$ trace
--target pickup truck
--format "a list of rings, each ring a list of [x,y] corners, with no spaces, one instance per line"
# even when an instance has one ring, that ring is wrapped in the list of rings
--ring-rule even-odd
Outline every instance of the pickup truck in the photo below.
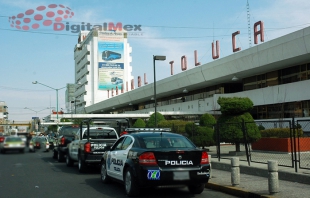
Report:
[[[67,152],[67,145],[72,142],[75,138],[76,133],[80,130],[80,129],[79,125],[65,125],[60,128],[58,134],[56,135],[54,143],[55,143],[53,150],[53,158],[58,160],[58,162],[62,162],[65,161],[65,156]]]
[[[104,148],[107,146],[112,146],[119,137],[117,133],[114,128],[110,127],[104,127],[98,126],[96,127],[91,127],[83,128],[76,133],[73,141],[68,144],[68,148],[66,156],[66,162],[67,166],[73,166],[74,162],[78,162],[78,166],[79,172],[85,172],[87,169],[87,165],[100,165],[102,156],[104,152]]]

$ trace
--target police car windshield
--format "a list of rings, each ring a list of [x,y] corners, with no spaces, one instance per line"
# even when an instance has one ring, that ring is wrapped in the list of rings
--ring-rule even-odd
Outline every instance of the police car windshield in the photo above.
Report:
[[[149,149],[156,148],[195,148],[195,145],[194,145],[186,138],[182,136],[169,136],[165,135],[161,136],[158,134],[157,135],[153,135],[143,136],[141,138],[144,143],[145,147]]]
[[[115,131],[113,130],[102,130],[94,129],[90,129],[90,133],[89,134],[91,139],[117,139],[117,136]],[[85,138],[86,140],[87,136],[87,133],[85,133],[83,137],[83,139]]]

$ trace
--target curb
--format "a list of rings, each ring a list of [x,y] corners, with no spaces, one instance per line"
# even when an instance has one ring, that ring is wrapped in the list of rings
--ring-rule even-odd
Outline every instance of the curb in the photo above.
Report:
[[[218,191],[224,192],[224,193],[240,197],[245,198],[275,198],[274,196],[268,195],[262,195],[255,193],[243,190],[237,187],[229,186],[224,186],[211,182],[207,182],[209,183],[205,184],[205,188],[206,188]]]

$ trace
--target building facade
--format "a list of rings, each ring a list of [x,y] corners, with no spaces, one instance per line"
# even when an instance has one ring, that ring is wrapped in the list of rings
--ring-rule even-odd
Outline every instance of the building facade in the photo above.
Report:
[[[308,117],[310,108],[310,93],[308,89],[310,85],[310,26],[300,30],[267,42],[261,43],[248,49],[237,52],[233,54],[193,68],[161,80],[156,82],[157,111],[172,118],[194,119],[200,115],[206,113],[210,113],[214,115],[218,115],[220,111],[220,107],[217,102],[219,97],[248,97],[254,102],[254,108],[252,112],[254,119],[274,119],[294,117]],[[150,100],[154,95],[154,84],[153,82],[123,94],[114,96],[96,104],[90,105],[85,108],[86,113],[111,113],[115,114],[130,113],[135,113],[148,114],[154,111],[154,101]]]
[[[74,82],[75,90],[74,97],[69,97],[69,93],[68,91],[67,103],[74,101],[77,113],[87,113],[84,108],[103,101],[114,96],[124,93],[134,88],[135,87],[130,86],[134,77],[131,76],[132,68],[130,64],[132,60],[130,54],[132,49],[127,41],[127,33],[125,32],[105,31],[93,30],[91,31],[82,31],[79,36],[78,41],[74,49],[75,71],[75,84]],[[70,104],[66,107],[70,108]]]
[[[0,133],[7,133],[8,131],[8,126],[6,125],[5,124],[7,124],[8,122],[8,109],[7,111],[8,107],[7,108],[6,104],[4,101],[0,101],[0,124],[3,124],[5,125],[2,125],[0,125]]]

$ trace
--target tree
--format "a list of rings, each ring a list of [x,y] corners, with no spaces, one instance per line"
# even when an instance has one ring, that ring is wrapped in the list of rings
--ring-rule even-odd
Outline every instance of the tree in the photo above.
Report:
[[[155,113],[153,113],[150,117],[146,124],[147,129],[148,128],[151,128],[156,127],[155,124]],[[158,112],[156,112],[156,117],[157,123],[158,125],[160,121],[165,120],[164,116]]]
[[[138,118],[135,122],[133,126],[134,127],[140,128],[144,128],[146,125],[146,123],[140,118]]]
[[[247,142],[252,142],[256,141],[261,138],[260,132],[252,116],[249,112],[253,107],[253,102],[248,98],[232,97],[234,98],[225,98],[221,97],[218,99],[218,103],[221,107],[221,111],[222,115],[218,119],[217,121],[220,127],[219,134],[220,132],[220,140],[226,142],[235,143],[236,147],[236,151],[239,152],[240,150],[240,143],[244,143],[244,137],[242,129],[242,123],[247,122],[246,126],[247,138]]]

